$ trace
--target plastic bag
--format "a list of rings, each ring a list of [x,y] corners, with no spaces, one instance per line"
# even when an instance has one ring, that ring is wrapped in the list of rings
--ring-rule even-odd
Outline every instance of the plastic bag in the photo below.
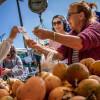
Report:
[[[31,38],[27,32],[26,31],[24,27],[18,26],[18,28],[19,32],[23,35],[26,40],[32,39]]]
[[[26,57],[24,57],[24,58],[25,63],[29,64],[27,63],[32,63],[33,60],[32,59],[31,55],[30,55]]]
[[[53,59],[54,53],[50,52],[49,52],[46,58],[44,55],[45,54],[42,54],[40,63],[41,63],[42,70],[47,71],[51,71],[53,69],[54,65],[58,63],[58,61]]]

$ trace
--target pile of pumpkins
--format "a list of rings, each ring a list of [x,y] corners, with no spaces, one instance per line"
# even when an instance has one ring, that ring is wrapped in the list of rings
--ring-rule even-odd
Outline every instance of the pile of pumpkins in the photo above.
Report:
[[[59,63],[54,66],[52,70],[52,72],[45,72],[43,71],[36,76],[33,76],[26,80],[26,82],[22,82],[21,80],[15,79],[10,79],[10,81],[3,87],[4,86],[0,86],[0,100],[100,100],[100,60],[95,60],[91,58],[86,58],[77,63],[74,63],[70,65]]]

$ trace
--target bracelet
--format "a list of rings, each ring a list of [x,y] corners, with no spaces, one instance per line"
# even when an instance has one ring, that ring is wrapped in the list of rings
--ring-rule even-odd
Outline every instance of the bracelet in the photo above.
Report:
[[[53,32],[53,39],[55,42],[55,38],[56,32]]]

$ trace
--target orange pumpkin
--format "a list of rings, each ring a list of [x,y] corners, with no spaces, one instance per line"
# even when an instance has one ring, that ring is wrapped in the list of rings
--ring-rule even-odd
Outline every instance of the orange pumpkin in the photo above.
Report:
[[[93,73],[94,74],[100,76],[100,60],[98,60],[93,63],[91,65]]]
[[[1,98],[5,96],[9,96],[9,94],[7,90],[5,89],[0,89],[0,100],[1,100]]]
[[[55,65],[52,71],[52,73],[56,76],[58,76],[61,80],[65,80],[66,79],[66,75],[68,66],[67,64],[59,63]]]
[[[67,73],[66,77],[67,81],[73,85],[73,86],[77,86],[77,83],[84,79],[85,79],[89,77],[89,71],[86,66],[80,63],[74,63],[70,65],[71,66],[67,68]]]
[[[34,76],[30,78],[29,78],[25,84],[23,85],[21,85],[23,86],[19,88],[21,89],[17,90],[20,92],[20,96],[19,99],[22,100],[29,100],[27,99],[32,100],[43,100],[45,96],[46,92],[46,89],[44,80],[42,78],[35,76],[37,77]]]
[[[73,95],[73,93],[72,93],[70,88],[64,87],[58,87],[54,89],[50,92],[48,99],[49,100],[62,100],[62,99],[66,100],[72,97]]]
[[[91,64],[95,62],[95,59],[91,58],[85,58],[83,59],[79,62],[83,64],[89,69],[90,73],[92,73]]]
[[[52,75],[47,76],[44,81],[45,81],[46,87],[47,92],[49,92],[55,88],[61,86],[62,83],[59,77],[56,76],[51,74]]]
[[[87,97],[87,96],[91,95],[92,92],[95,92],[96,89],[99,85],[100,84],[97,80],[93,79],[85,79],[83,80],[79,83],[77,88],[75,90],[77,94],[83,96]]]

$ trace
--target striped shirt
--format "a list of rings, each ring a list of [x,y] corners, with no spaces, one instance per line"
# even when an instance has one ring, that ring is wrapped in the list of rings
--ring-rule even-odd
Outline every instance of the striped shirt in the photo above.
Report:
[[[72,63],[76,63],[79,62],[79,51],[73,49],[72,58]]]

